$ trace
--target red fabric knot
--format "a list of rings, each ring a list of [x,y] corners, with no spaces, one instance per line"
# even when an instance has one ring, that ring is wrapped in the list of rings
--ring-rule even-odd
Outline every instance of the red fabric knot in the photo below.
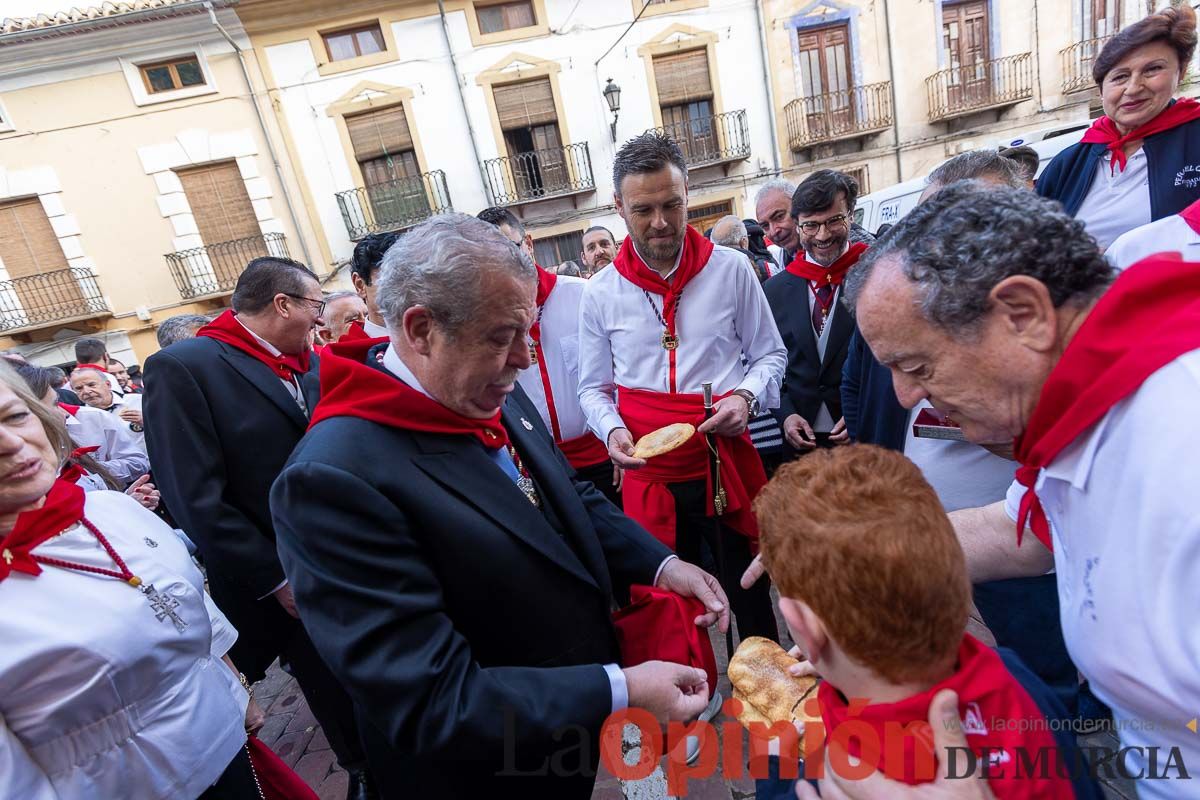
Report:
[[[306,350],[299,354],[289,354],[281,353],[278,357],[272,354],[258,342],[246,327],[236,319],[235,312],[228,310],[197,332],[196,336],[212,338],[230,345],[255,358],[272,369],[278,377],[284,380],[294,380],[296,375],[306,373],[310,366],[311,351]]]
[[[1200,104],[1190,98],[1182,98],[1173,102],[1155,117],[1143,125],[1122,135],[1113,120],[1107,116],[1103,116],[1096,120],[1081,139],[1081,143],[1101,143],[1106,145],[1112,159],[1110,174],[1115,174],[1118,166],[1123,173],[1127,163],[1127,157],[1123,149],[1126,144],[1179,126],[1200,118]]]
[[[82,520],[85,496],[83,489],[73,483],[57,479],[47,494],[43,506],[20,513],[13,528],[0,543],[0,581],[4,580],[13,572],[20,572],[33,576],[41,574],[42,568],[34,559],[31,553],[37,546]]]

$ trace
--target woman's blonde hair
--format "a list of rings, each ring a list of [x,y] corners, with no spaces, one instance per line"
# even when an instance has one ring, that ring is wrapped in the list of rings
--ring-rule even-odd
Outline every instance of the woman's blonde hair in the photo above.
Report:
[[[58,456],[58,470],[66,462],[74,448],[63,420],[57,411],[47,408],[35,396],[27,383],[8,362],[0,358],[0,383],[6,386],[24,402],[41,423],[48,439]]]

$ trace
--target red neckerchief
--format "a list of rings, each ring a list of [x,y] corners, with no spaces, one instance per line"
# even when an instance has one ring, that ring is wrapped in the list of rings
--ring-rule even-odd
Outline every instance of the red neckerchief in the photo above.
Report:
[[[1176,127],[1200,118],[1200,104],[1190,98],[1182,98],[1174,101],[1155,117],[1148,122],[1124,135],[1120,134],[1114,122],[1107,116],[1102,116],[1094,122],[1081,139],[1082,143],[1101,143],[1106,145],[1112,156],[1111,172],[1115,174],[1117,166],[1123,173],[1127,162],[1127,157],[1123,150],[1124,145],[1131,141],[1144,139],[1150,136]]]
[[[1200,200],[1197,200],[1178,214],[1196,234],[1200,234]]]
[[[1061,451],[1101,419],[1117,403],[1134,393],[1151,375],[1180,356],[1200,347],[1200,265],[1182,260],[1176,253],[1162,253],[1145,259],[1124,270],[1090,312],[1043,385],[1038,401],[1024,432],[1014,440],[1014,454],[1021,465],[1015,476],[1027,490],[1021,501],[1017,524],[1017,540],[1020,545],[1026,521],[1041,542],[1052,549],[1049,525],[1034,489],[1039,471],[1053,461]]]
[[[669,282],[643,262],[634,249],[631,237],[626,237],[613,263],[618,273],[635,285],[643,290],[664,296],[662,313],[667,335],[676,336],[676,319],[679,297],[686,286],[706,266],[714,248],[714,244],[692,227],[687,225],[681,251],[679,266],[676,268],[673,281]],[[676,391],[676,348],[668,352],[669,368],[669,386],[672,393]]]
[[[98,364],[92,363],[79,363],[72,370],[79,370],[88,369],[95,370],[104,374],[109,374],[107,368]]]
[[[76,417],[81,406],[69,404],[62,402],[57,403],[57,405],[71,416]]]
[[[344,416],[356,417],[392,427],[421,432],[475,436],[486,448],[497,449],[508,444],[508,435],[502,424],[500,410],[488,419],[469,418],[458,414],[385,372],[367,365],[368,352],[376,345],[388,343],[389,339],[382,337],[333,344],[328,346],[320,367],[321,398],[312,414],[309,429],[328,418]]]
[[[227,310],[197,332],[196,337],[209,337],[230,345],[255,358],[272,369],[277,376],[285,380],[294,380],[296,375],[306,373],[310,365],[310,351],[306,350],[298,355],[282,354],[275,356],[265,349],[236,318],[233,311]]]
[[[78,481],[89,474],[77,460],[80,456],[98,451],[100,446],[94,446],[80,447],[73,450],[68,459],[61,469],[59,475],[59,479],[73,484],[78,483]]]
[[[347,331],[337,340],[340,342],[349,342],[357,340],[364,340],[372,338],[366,332],[362,320],[355,320],[349,324]]]
[[[558,278],[557,274],[549,272],[539,265],[535,264],[538,279],[536,301],[538,311],[536,320],[530,330],[530,335],[536,345],[540,345],[540,321],[542,308],[556,284]],[[540,351],[539,353],[539,364],[540,362]]]
[[[804,250],[800,248],[794,260],[786,266],[787,272],[817,284],[816,288],[820,288],[826,285],[840,286],[849,270],[869,247],[866,243],[859,242],[850,244],[847,252],[842,255],[831,265],[827,267],[823,267],[815,263],[808,261]]]
[[[932,698],[943,689],[956,691],[967,744],[978,757],[986,747],[989,753],[1009,760],[996,768],[987,783],[997,798],[1075,798],[1071,782],[1052,767],[1045,776],[1031,770],[1029,775],[1015,769],[1019,748],[1027,755],[1048,747],[1057,752],[1057,745],[1043,715],[1035,701],[1007,669],[997,653],[966,634],[959,648],[957,668],[953,675],[927,690],[895,703],[866,704],[860,699],[847,700],[826,681],[818,686],[817,701],[824,726],[824,740],[845,743],[851,756],[861,758],[864,726],[874,731],[878,748],[875,766],[888,777],[912,786],[933,781],[936,774],[932,732],[927,721]]]
[[[83,516],[85,493],[82,488],[71,482],[56,480],[46,497],[45,503],[41,508],[23,512],[18,515],[14,528],[0,543],[0,580],[7,578],[11,572],[20,572],[34,576],[39,575],[43,569],[32,557],[31,551],[42,543],[77,523]]]

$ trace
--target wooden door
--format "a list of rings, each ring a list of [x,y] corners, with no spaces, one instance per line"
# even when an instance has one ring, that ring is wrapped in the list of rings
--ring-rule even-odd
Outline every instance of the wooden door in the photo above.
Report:
[[[948,67],[952,70],[948,84],[948,99],[951,107],[967,107],[986,104],[991,94],[990,70],[988,63],[990,56],[987,6],[985,2],[967,2],[944,5],[942,9],[943,17],[943,45]]]
[[[1082,0],[1083,32],[1082,36],[1083,40],[1094,39],[1102,39],[1111,36],[1119,30],[1121,10],[1120,0]]]
[[[845,25],[798,31],[800,58],[801,87],[805,102],[806,122],[811,136],[821,138],[852,129],[854,125],[853,83],[851,74],[848,30]]]
[[[665,133],[678,143],[688,163],[701,163],[717,158],[720,153],[720,144],[717,134],[711,101],[703,100],[679,105],[662,107],[662,120]]]
[[[732,201],[727,200],[688,208],[688,224],[703,234],[712,227],[723,217],[734,213]]]
[[[86,307],[79,285],[68,269],[67,260],[38,196],[0,203],[0,254],[12,291],[0,291],[0,317],[4,328],[16,327],[41,319],[71,316],[72,310]]]
[[[414,151],[406,150],[401,152],[359,162],[369,203],[376,223],[385,226],[428,215],[430,206]]]

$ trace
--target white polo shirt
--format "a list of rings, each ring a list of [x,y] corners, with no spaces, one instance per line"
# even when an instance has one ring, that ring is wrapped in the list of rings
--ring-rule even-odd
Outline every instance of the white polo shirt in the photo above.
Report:
[[[1108,249],[1105,254],[1108,261],[1120,271],[1147,257],[1161,252],[1177,252],[1187,261],[1200,261],[1200,235],[1186,221],[1176,214],[1136,228],[1121,235]]]
[[[1111,707],[1123,748],[1157,748],[1158,770],[1163,770],[1172,747],[1177,747],[1192,780],[1137,780],[1139,798],[1200,798],[1200,737],[1185,726],[1200,714],[1200,417],[1200,353],[1198,349],[1161,368],[1039,473],[1036,489],[1051,527],[1064,637],[1071,656],[1097,696]],[[1015,521],[1023,489],[1016,483],[1008,491],[1006,510]],[[1149,761],[1150,750],[1130,751],[1127,763],[1133,775]]]

